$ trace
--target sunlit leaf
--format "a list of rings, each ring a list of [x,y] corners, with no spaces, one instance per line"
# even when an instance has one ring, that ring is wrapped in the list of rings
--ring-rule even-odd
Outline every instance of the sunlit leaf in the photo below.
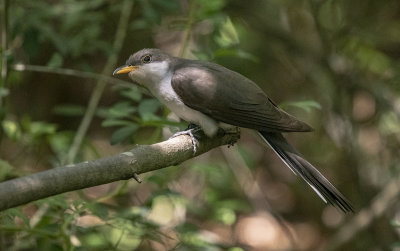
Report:
[[[317,102],[312,100],[306,100],[302,101],[286,102],[279,105],[283,108],[290,106],[296,107],[302,109],[307,112],[310,113],[313,108],[316,109],[320,110],[321,109],[321,105]]]
[[[236,216],[235,212],[232,209],[220,207],[216,209],[216,218],[220,221],[227,225],[232,225],[236,220]]]
[[[398,228],[400,228],[400,221],[396,219],[394,219],[390,221],[390,223],[393,227]]]
[[[4,132],[7,136],[9,138],[13,140],[17,140],[20,138],[21,134],[21,130],[19,125],[14,121],[9,120],[6,120],[2,121],[2,127]]]
[[[231,248],[230,248],[226,251],[243,251],[245,250],[239,247],[233,247]]]
[[[396,134],[400,134],[400,120],[396,113],[390,111],[385,113],[381,116],[381,118],[379,123],[379,127],[382,132],[386,135]]]
[[[122,229],[118,228],[112,228],[109,234],[107,237],[112,244],[113,242],[117,248],[118,246],[118,250],[134,250],[141,242],[140,236],[136,236],[127,232],[123,227]]]
[[[4,160],[0,159],[0,181],[4,179],[5,177],[11,173],[14,168],[13,167],[10,163]]]
[[[54,124],[43,122],[32,122],[30,125],[29,131],[32,135],[36,137],[38,136],[51,134],[55,133],[57,126]]]
[[[222,47],[227,47],[239,44],[239,37],[235,28],[232,22],[228,16],[225,21],[222,25],[220,29],[220,33],[218,37],[216,37],[216,42]]]
[[[89,247],[94,248],[99,248],[107,246],[108,242],[108,240],[101,235],[95,232],[84,235],[81,239],[82,242]]]

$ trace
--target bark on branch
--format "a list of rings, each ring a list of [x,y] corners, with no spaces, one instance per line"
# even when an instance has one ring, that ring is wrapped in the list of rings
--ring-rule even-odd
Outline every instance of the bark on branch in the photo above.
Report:
[[[206,152],[218,146],[232,144],[239,139],[240,134],[225,134],[211,139],[206,137],[202,137],[198,141],[196,154],[193,154],[193,149],[191,140],[189,136],[184,135],[170,139],[166,141],[151,145],[139,145],[129,151],[108,157],[52,169],[27,176],[7,181],[0,183],[0,211],[28,203],[40,199],[66,192],[99,185],[121,180],[133,178],[135,174],[139,174],[179,164],[184,161]]]

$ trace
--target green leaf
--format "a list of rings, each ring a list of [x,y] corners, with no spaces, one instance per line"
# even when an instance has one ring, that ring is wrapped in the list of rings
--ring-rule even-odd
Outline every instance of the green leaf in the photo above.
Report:
[[[54,124],[52,124],[44,122],[32,122],[30,125],[29,131],[32,135],[33,136],[37,137],[43,135],[54,134],[56,130],[57,126]]]
[[[390,221],[390,223],[393,227],[398,228],[400,228],[400,222],[396,219],[394,219]]]
[[[400,120],[398,116],[395,112],[389,111],[382,114],[382,115],[379,122],[379,128],[382,132],[383,134],[388,135],[399,134],[400,132]]]
[[[228,251],[243,251],[245,250],[240,247],[231,247],[233,248],[229,248]]]
[[[121,95],[130,99],[137,102],[141,100],[142,96],[142,92],[135,86],[130,87],[132,88],[125,88],[125,89],[121,91]]]
[[[210,18],[213,14],[219,14],[221,13],[221,9],[227,4],[227,1],[225,0],[204,0],[200,1],[197,1],[200,3],[201,1],[201,4],[198,5],[198,9],[196,11],[199,19],[206,19]]]
[[[0,181],[4,179],[7,175],[11,173],[11,172],[14,168],[7,161],[0,159]]]
[[[52,111],[53,114],[65,116],[83,116],[83,115],[85,111],[85,107],[80,105],[70,104],[63,104],[61,105],[55,106]]]
[[[291,106],[299,108],[304,110],[309,113],[313,107],[314,108],[320,110],[321,110],[321,106],[318,102],[311,100],[306,100],[302,101],[286,102],[279,105],[283,108]]]
[[[103,121],[101,125],[104,127],[122,126],[126,126],[132,125],[136,124],[131,121],[115,119],[107,119]]]
[[[2,123],[2,127],[4,132],[7,136],[9,138],[12,140],[18,140],[21,136],[21,131],[20,127],[16,122],[9,120],[4,120]]]
[[[220,207],[221,208],[217,208],[216,213],[216,218],[220,221],[227,225],[232,225],[236,220],[236,215],[234,211],[232,209],[228,208]]]
[[[56,68],[61,67],[63,64],[63,58],[60,53],[56,53],[58,52],[54,53],[50,59],[47,64],[49,67]]]
[[[112,135],[110,141],[111,144],[114,145],[121,142],[130,136],[139,128],[138,125],[134,124],[129,126],[121,128],[115,131]]]
[[[98,233],[93,232],[85,235],[80,238],[83,243],[87,246],[93,249],[104,249],[105,245],[106,247],[108,243],[108,240]]]
[[[155,120],[159,117],[154,114],[160,107],[160,103],[158,100],[154,99],[146,99],[148,100],[144,100],[139,104],[138,111],[141,117],[144,121]]]
[[[344,53],[350,57],[356,62],[358,67],[371,71],[373,73],[385,76],[386,73],[393,69],[392,65],[392,59],[386,54],[380,51],[376,46],[365,41],[358,37],[348,37],[344,42]]]
[[[130,102],[124,101],[123,102],[119,102],[112,106],[108,111],[107,119],[108,118],[117,118],[130,117],[136,110],[136,108],[132,106]]]
[[[73,133],[69,132],[58,132],[58,133],[51,135],[49,141],[52,151],[56,153],[58,157],[63,158],[68,151],[72,141]]]
[[[229,17],[228,16],[220,29],[220,34],[216,38],[216,42],[222,47],[228,47],[239,44],[239,37],[235,28]]]
[[[324,28],[328,29],[333,30],[340,28],[341,28],[344,22],[344,18],[343,11],[338,1],[328,0],[323,3],[320,8],[318,14],[318,20]]]

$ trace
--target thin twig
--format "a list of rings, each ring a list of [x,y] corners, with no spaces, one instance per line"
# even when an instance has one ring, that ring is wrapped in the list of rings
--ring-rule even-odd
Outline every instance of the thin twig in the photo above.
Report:
[[[112,77],[109,75],[104,75],[96,73],[82,71],[73,69],[63,68],[57,68],[45,66],[37,65],[30,65],[22,64],[18,63],[11,66],[12,69],[18,71],[26,71],[35,72],[50,73],[63,75],[83,78],[96,79],[98,80],[103,79],[108,82],[114,84],[116,84],[127,87],[132,87],[132,83],[130,82],[124,81],[117,78]]]
[[[2,10],[3,8],[2,15],[2,19],[1,24],[2,22],[2,37],[1,41],[2,47],[2,65],[1,74],[0,89],[1,91],[2,87],[6,86],[7,74],[8,70],[7,63],[8,43],[8,36],[7,38],[8,32],[8,13],[9,1],[7,0],[3,0],[2,3]],[[0,107],[2,106],[3,102],[2,96],[0,93]]]
[[[86,134],[90,124],[93,118],[100,99],[106,85],[106,82],[104,78],[100,78],[92,94],[86,111],[79,127],[75,136],[72,144],[67,155],[67,163],[73,163],[80,148],[83,140]],[[133,1],[129,0],[125,0],[122,6],[120,18],[113,46],[114,52],[112,55],[110,55],[102,72],[102,75],[111,74],[112,70],[116,63],[118,58],[118,55],[122,47],[124,39],[125,39],[128,26],[129,19],[132,9],[133,5]]]
[[[191,0],[190,2],[189,11],[188,20],[185,27],[184,35],[181,48],[180,49],[179,55],[180,57],[184,57],[186,53],[187,48],[189,44],[192,32],[193,25],[195,20],[195,15],[196,0]]]

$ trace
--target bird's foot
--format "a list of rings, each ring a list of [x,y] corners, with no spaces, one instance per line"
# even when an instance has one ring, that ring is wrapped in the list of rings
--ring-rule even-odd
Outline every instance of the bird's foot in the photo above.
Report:
[[[197,134],[202,130],[200,126],[193,124],[189,124],[188,128],[184,131],[181,131],[176,133],[172,135],[169,139],[177,137],[177,136],[186,135],[190,136],[192,142],[193,148],[193,155],[195,155],[197,151],[196,137],[197,138],[199,138],[201,136]]]

